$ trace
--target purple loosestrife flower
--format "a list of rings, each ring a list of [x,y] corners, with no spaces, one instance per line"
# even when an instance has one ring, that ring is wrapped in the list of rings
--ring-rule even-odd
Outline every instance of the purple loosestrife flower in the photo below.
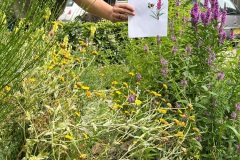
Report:
[[[230,40],[233,40],[235,38],[235,34],[234,36],[233,32],[232,30],[229,36]]]
[[[210,24],[211,19],[212,15],[210,7],[209,10],[208,8],[205,14],[205,18],[203,22],[203,23],[205,26]]]
[[[226,33],[223,28],[220,28],[219,31],[219,43],[222,44],[227,37]]]
[[[178,50],[177,46],[173,46],[172,49],[172,53],[175,54]]]
[[[129,104],[130,103],[133,103],[135,100],[135,95],[131,94],[128,99]]]
[[[180,0],[177,0],[176,2],[176,6],[180,6],[181,4]]]
[[[192,20],[191,18],[192,25],[196,25],[197,21],[198,22],[200,14],[200,8],[198,4],[196,3],[198,2],[195,2],[193,8],[191,10],[191,16]]]
[[[144,51],[148,51],[149,49],[147,45],[145,43],[144,47]]]
[[[232,119],[236,119],[237,115],[234,111],[231,115]]]
[[[160,63],[163,65],[167,65],[168,63],[168,61],[166,59],[162,58],[161,57]]]
[[[221,15],[220,8],[218,1],[219,0],[212,0],[213,7],[212,5],[213,18],[214,18],[218,23]]]
[[[240,111],[240,102],[238,102],[238,104],[237,102],[235,106],[238,111]]]
[[[204,0],[204,8],[206,9],[210,7],[208,7],[209,1],[209,0]]]
[[[217,74],[217,80],[222,80],[223,79],[225,75],[221,72]]]
[[[209,67],[210,66],[214,60],[215,59],[215,55],[216,54],[212,53],[209,55],[208,62]]]
[[[177,40],[174,34],[173,35],[172,33],[171,38],[173,41],[177,41]]]
[[[187,53],[191,53],[192,49],[190,45],[187,45],[186,47],[186,51]]]
[[[138,72],[136,76],[138,80],[142,80],[142,77],[140,73],[139,74]]]
[[[239,153],[240,149],[240,144],[236,145],[236,148]]]
[[[226,18],[227,12],[226,7],[225,7],[222,12],[222,18],[221,22],[222,20],[222,25],[225,25],[226,23]]]
[[[163,68],[162,71],[163,76],[167,76],[168,72],[168,69],[167,68]]]

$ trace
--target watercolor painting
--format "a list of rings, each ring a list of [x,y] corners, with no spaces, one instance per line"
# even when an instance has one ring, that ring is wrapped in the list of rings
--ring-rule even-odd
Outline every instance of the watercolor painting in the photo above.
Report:
[[[162,13],[163,8],[163,4],[161,0],[158,0],[156,4],[156,5],[152,3],[149,2],[148,4],[148,8],[151,9],[152,14],[150,16],[154,18],[155,19],[159,20],[159,17],[165,13]]]

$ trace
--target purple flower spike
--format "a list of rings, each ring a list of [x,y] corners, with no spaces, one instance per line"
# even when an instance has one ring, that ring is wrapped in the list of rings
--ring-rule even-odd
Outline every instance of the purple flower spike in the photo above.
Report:
[[[209,0],[204,0],[204,8],[206,9],[210,7],[208,7],[209,1]]]
[[[217,74],[217,80],[222,80],[223,79],[225,75],[221,72]]]
[[[169,62],[165,59],[163,57],[160,61],[161,64],[163,65],[167,65],[168,63]]]
[[[167,76],[168,72],[168,69],[167,68],[163,68],[162,71],[163,76]]]
[[[178,51],[178,48],[175,46],[173,46],[172,51],[173,55],[174,54]]]
[[[128,99],[129,104],[130,103],[133,103],[135,100],[135,95],[131,94]]]
[[[192,20],[191,18],[192,25],[196,25],[197,21],[198,22],[200,15],[200,9],[199,5],[195,2],[193,7],[191,11],[191,16]]]
[[[212,53],[209,55],[208,62],[209,67],[210,66],[214,60],[215,59],[215,55],[216,54]]]
[[[225,7],[224,10],[222,12],[222,25],[225,25],[226,23],[226,19],[227,11]]]
[[[138,72],[136,76],[138,80],[142,80],[142,77],[140,73],[139,74]]]
[[[186,48],[186,51],[187,53],[191,53],[192,49],[190,45],[189,44]]]

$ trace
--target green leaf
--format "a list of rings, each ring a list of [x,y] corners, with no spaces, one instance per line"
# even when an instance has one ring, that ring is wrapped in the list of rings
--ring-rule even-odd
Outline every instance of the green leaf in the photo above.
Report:
[[[194,103],[194,106],[200,108],[202,108],[206,110],[207,108],[201,104],[197,103]]]
[[[239,143],[240,141],[240,135],[237,130],[233,127],[229,125],[226,125],[226,127],[230,128],[235,134],[237,136]]]

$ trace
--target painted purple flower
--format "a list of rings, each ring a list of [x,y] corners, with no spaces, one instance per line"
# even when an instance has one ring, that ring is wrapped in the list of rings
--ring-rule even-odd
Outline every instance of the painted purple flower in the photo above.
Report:
[[[221,72],[217,74],[217,80],[222,80],[223,79],[225,75]]]
[[[168,72],[168,69],[167,68],[163,68],[162,71],[163,76],[167,76]]]
[[[191,19],[192,17],[191,21],[193,25],[196,25],[197,21],[198,22],[200,15],[200,8],[198,4],[196,3],[198,2],[195,2],[192,9],[191,10]]]
[[[135,95],[131,94],[128,99],[129,104],[130,103],[133,103],[135,100]]]
[[[149,49],[147,45],[145,43],[144,47],[144,51],[148,51]]]
[[[214,60],[215,59],[215,55],[216,54],[212,53],[209,55],[208,62],[209,67],[210,66]]]
[[[238,102],[238,104],[237,102],[235,106],[238,111],[240,111],[240,102]]]
[[[168,63],[168,61],[166,59],[162,58],[161,57],[160,63],[163,65],[167,65]]]
[[[139,74],[138,72],[136,76],[138,80],[142,80],[142,77],[140,73]]]
[[[161,0],[158,0],[157,5],[157,10],[160,10],[162,5]]]
[[[234,111],[231,115],[232,119],[236,119],[237,115]]]

